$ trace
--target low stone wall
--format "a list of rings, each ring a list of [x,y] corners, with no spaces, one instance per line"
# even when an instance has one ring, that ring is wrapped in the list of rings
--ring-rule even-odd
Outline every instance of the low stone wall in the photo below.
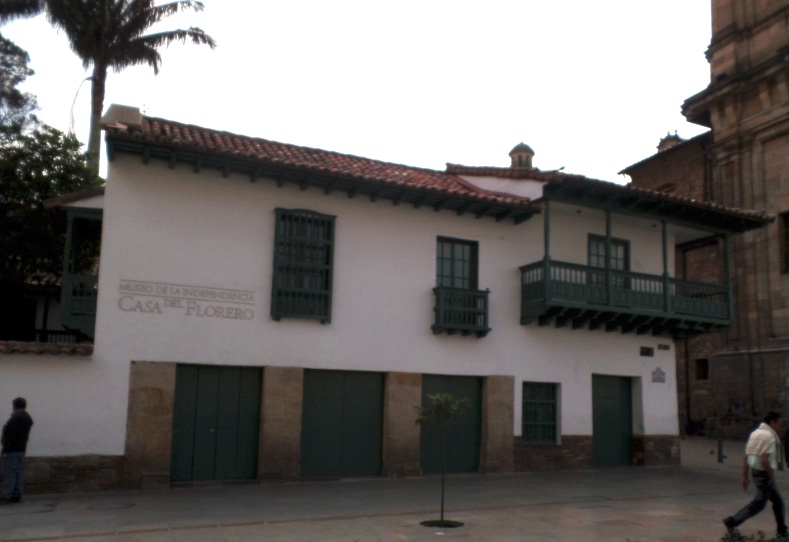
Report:
[[[559,446],[541,446],[525,445],[519,436],[514,438],[514,472],[550,470],[571,470],[593,468],[593,438],[589,436],[563,436]],[[632,438],[632,463],[637,466],[656,466],[677,465],[681,464],[680,443],[679,436],[667,435],[649,436],[637,435]]]
[[[633,461],[634,465],[643,466],[654,466],[677,465],[681,465],[680,440],[678,436],[665,435],[659,436],[633,436]]]
[[[525,445],[520,437],[516,436],[514,440],[514,471],[519,472],[549,470],[569,470],[590,468],[592,464],[592,436],[563,436],[560,445],[550,446],[543,446]]]
[[[133,487],[124,456],[87,455],[66,457],[25,457],[25,493],[52,493],[85,492],[110,490],[129,489]]]

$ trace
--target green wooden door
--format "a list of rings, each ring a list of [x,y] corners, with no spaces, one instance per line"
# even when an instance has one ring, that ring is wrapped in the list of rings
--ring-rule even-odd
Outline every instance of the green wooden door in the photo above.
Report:
[[[382,466],[383,413],[384,377],[383,373],[349,371],[305,370],[303,396],[301,469],[303,477],[331,477],[380,475]]]
[[[622,377],[593,375],[592,379],[593,421],[593,465],[598,466],[619,466],[632,464],[632,402],[631,379]]]
[[[422,406],[430,405],[428,396],[440,393],[449,393],[459,399],[465,397],[469,399],[469,405],[454,424],[446,431],[446,473],[477,472],[479,468],[481,436],[481,413],[482,379],[477,377],[438,375],[422,375]],[[420,464],[424,473],[441,473],[441,465],[439,432],[433,429],[421,428]]]
[[[176,385],[174,407],[172,465],[171,474],[173,481],[252,479],[257,477],[258,440],[259,433],[262,369],[256,368],[179,365],[176,372]]]

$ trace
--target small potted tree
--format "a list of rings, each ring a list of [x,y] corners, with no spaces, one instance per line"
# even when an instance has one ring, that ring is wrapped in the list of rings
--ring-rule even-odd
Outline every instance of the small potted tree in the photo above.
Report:
[[[427,396],[431,403],[426,406],[419,405],[414,407],[417,415],[416,423],[424,427],[434,429],[438,432],[441,476],[441,492],[440,519],[423,521],[422,525],[430,527],[451,528],[462,526],[461,522],[446,520],[444,516],[446,465],[446,430],[468,406],[469,402],[468,398],[456,399],[451,393],[440,393]]]

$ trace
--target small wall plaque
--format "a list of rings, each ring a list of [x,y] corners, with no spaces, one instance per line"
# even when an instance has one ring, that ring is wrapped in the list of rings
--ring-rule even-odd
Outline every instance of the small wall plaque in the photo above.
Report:
[[[659,350],[670,350],[670,345],[668,344],[659,344],[658,347]]]
[[[666,375],[664,371],[658,367],[652,373],[652,382],[655,383],[665,383],[666,379]]]

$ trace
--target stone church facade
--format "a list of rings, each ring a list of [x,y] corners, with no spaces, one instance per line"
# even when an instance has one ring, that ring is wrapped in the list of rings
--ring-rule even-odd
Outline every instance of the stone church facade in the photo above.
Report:
[[[707,88],[686,100],[681,109],[688,121],[711,128],[709,132],[685,141],[670,133],[662,140],[657,154],[622,170],[631,177],[633,185],[726,205],[765,211],[778,218],[768,227],[742,235],[727,246],[719,239],[677,247],[677,275],[692,280],[710,280],[725,267],[729,271],[735,302],[736,323],[728,330],[679,342],[676,349],[680,424],[686,431],[729,436],[741,436],[764,411],[777,410],[789,416],[789,0],[753,2],[746,0],[712,0],[712,39],[706,54],[710,65],[710,82]],[[711,265],[716,260],[726,265]]]

